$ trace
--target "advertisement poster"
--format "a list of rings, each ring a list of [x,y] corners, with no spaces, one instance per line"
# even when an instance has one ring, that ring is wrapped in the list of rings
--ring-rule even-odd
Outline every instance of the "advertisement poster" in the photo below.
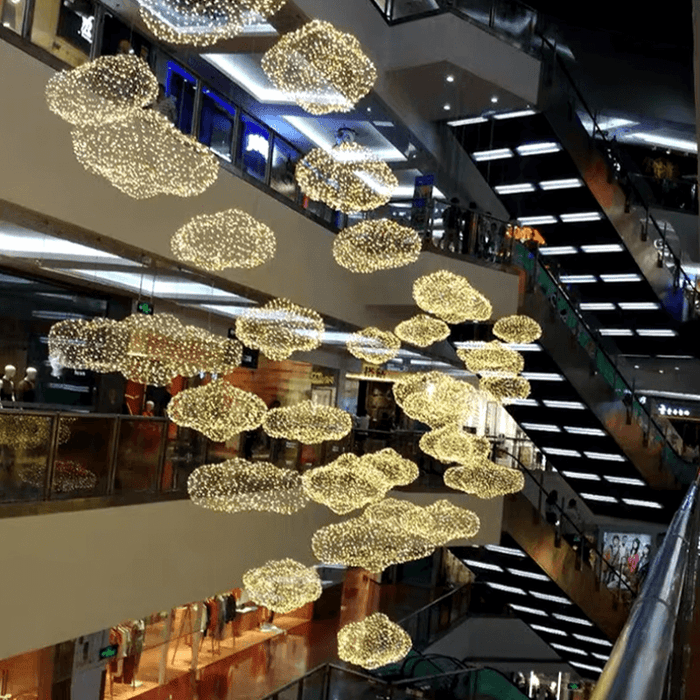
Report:
[[[621,574],[623,580],[635,591],[640,587],[648,571],[651,557],[651,535],[614,532],[604,532],[603,537],[603,557],[615,570]],[[604,566],[603,573],[603,583],[609,588],[616,588],[621,585],[620,580],[610,568]]]

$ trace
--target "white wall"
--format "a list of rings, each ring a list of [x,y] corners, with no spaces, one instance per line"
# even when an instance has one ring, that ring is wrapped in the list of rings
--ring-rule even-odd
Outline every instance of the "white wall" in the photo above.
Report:
[[[223,277],[276,296],[286,296],[295,302],[356,325],[391,324],[405,317],[413,303],[410,288],[415,277],[443,267],[465,275],[494,302],[494,317],[517,312],[517,276],[431,254],[423,254],[417,263],[405,269],[357,276],[336,265],[331,254],[333,234],[222,169],[216,183],[199,198],[160,197],[140,202],[122,194],[103,179],[86,172],[73,155],[68,125],[49,111],[44,100],[44,87],[54,71],[10,45],[0,43],[0,198],[113,239],[170,258],[169,240],[174,231],[195,215],[238,206],[271,226],[278,236],[278,252],[274,260],[253,271],[227,271]]]

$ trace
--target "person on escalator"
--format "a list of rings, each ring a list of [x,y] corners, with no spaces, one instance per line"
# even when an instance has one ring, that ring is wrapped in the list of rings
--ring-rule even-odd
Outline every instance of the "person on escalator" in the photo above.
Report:
[[[545,521],[551,525],[556,526],[559,524],[560,516],[560,512],[558,502],[558,494],[557,490],[552,490],[548,495],[545,504]]]

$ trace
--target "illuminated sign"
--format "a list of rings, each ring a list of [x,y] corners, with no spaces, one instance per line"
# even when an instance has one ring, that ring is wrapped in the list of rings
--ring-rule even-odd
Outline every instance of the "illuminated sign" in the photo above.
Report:
[[[154,308],[153,304],[148,302],[142,301],[137,304],[137,311],[142,314],[151,315],[154,313]]]
[[[310,376],[310,380],[312,384],[319,385],[333,385],[335,382],[335,378],[331,375],[327,375],[322,372],[316,371],[312,371]]]
[[[659,404],[659,412],[661,415],[674,416],[690,416],[690,410],[667,406],[664,404]]]
[[[104,660],[105,659],[110,659],[116,657],[118,649],[118,644],[111,644],[106,647],[101,649],[99,653],[99,658]]]

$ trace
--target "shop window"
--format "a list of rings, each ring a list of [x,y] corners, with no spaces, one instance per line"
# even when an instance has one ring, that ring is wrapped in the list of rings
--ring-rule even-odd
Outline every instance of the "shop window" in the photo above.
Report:
[[[33,43],[45,49],[70,65],[75,66],[82,64],[88,59],[94,37],[95,23],[95,6],[88,0],[63,0],[59,4],[53,0],[36,0],[35,4],[31,38]]]
[[[248,174],[261,181],[265,181],[267,164],[269,155],[270,132],[260,124],[249,116],[243,114],[241,115],[237,156],[237,164],[243,172]]]
[[[176,109],[176,127],[186,134],[190,134],[192,130],[196,84],[196,78],[174,62],[168,62],[165,92],[167,96],[173,99]]]
[[[205,87],[202,91],[202,105],[199,130],[199,141],[208,146],[217,154],[228,161],[232,158],[232,146],[236,108]]]
[[[22,34],[24,23],[24,16],[26,9],[26,0],[4,0],[4,2],[0,1],[0,21],[4,27],[18,34]]]
[[[295,171],[296,165],[301,156],[301,153],[278,137],[275,137],[273,146],[270,184],[273,189],[292,200],[296,199],[297,188],[295,178]]]
[[[105,11],[103,22],[101,45],[101,55],[112,55],[128,53],[133,53],[139,56],[145,61],[149,61],[151,46],[142,36],[134,32],[132,27],[124,23],[117,17]]]

